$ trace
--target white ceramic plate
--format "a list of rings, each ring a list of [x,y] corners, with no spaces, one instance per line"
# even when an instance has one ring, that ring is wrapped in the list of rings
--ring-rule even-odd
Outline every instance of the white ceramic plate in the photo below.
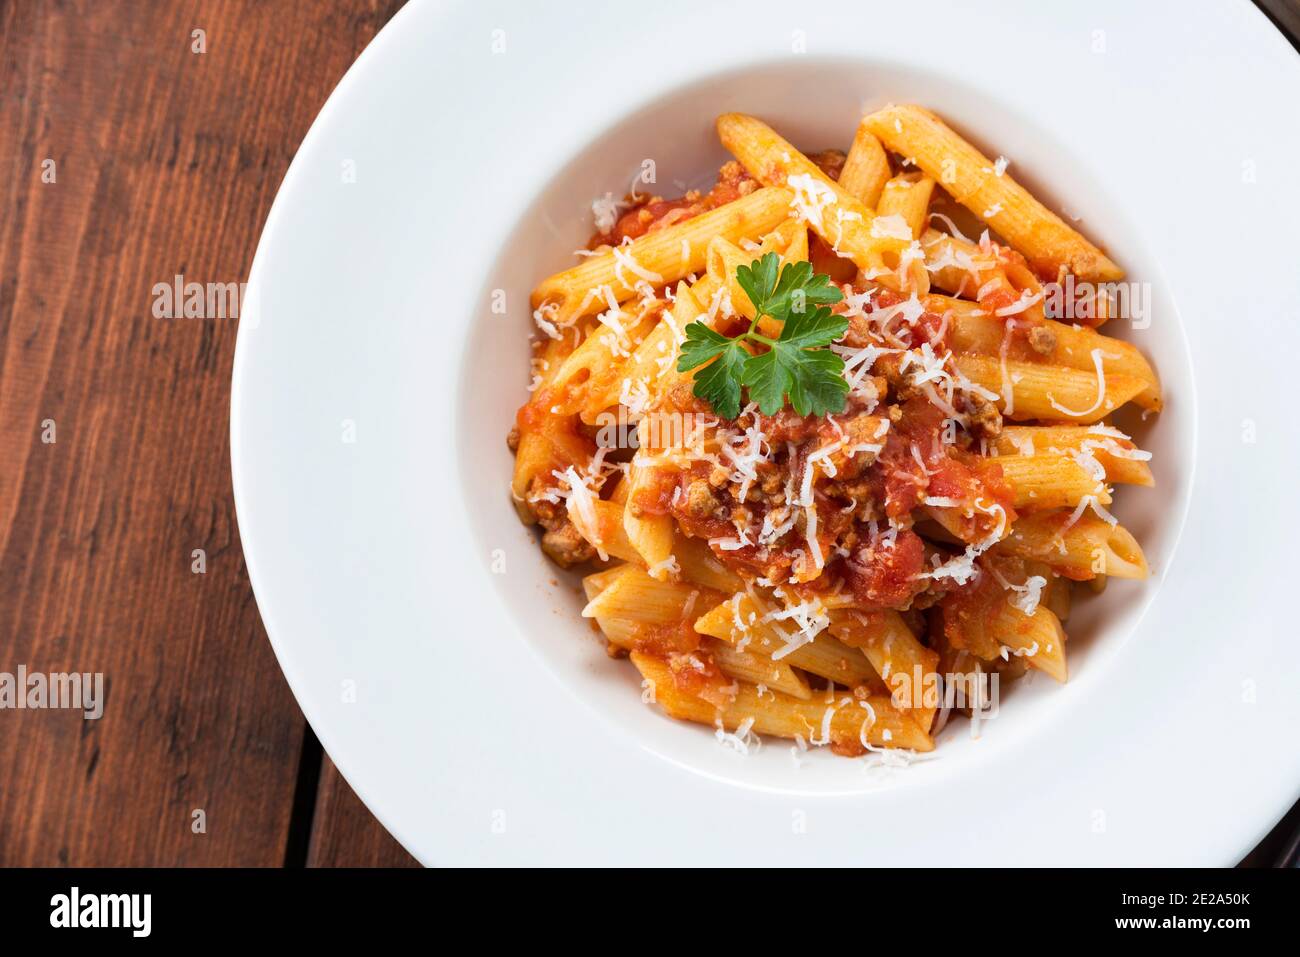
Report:
[[[259,606],[282,667],[308,719],[348,781],[395,836],[424,863],[1233,864],[1300,794],[1300,679],[1289,610],[1299,517],[1293,395],[1300,295],[1293,228],[1300,211],[1300,129],[1277,109],[1300,96],[1300,58],[1250,4],[1004,3],[858,4],[668,3],[411,3],[349,71],[312,128],[283,184],[258,249],[239,334],[232,399],[232,461],[242,538]],[[806,148],[846,147],[861,111],[891,101],[922,102],[972,137],[1053,207],[1082,217],[1082,227],[1155,294],[1151,326],[1123,333],[1152,357],[1165,383],[1169,407],[1140,434],[1154,454],[1158,490],[1120,489],[1118,512],[1146,546],[1155,575],[1145,585],[1118,581],[1071,620],[1070,684],[1016,688],[978,741],[958,726],[941,738],[936,760],[885,772],[820,753],[798,769],[780,741],[747,758],[721,749],[707,730],[674,723],[641,704],[633,668],[607,659],[579,612],[578,593],[546,563],[508,504],[506,430],[526,393],[530,287],[565,264],[590,230],[589,199],[608,190],[620,196],[644,157],[655,159],[661,193],[711,174],[724,157],[711,127],[720,111],[751,111]],[[506,315],[490,311],[495,289],[506,291]]]

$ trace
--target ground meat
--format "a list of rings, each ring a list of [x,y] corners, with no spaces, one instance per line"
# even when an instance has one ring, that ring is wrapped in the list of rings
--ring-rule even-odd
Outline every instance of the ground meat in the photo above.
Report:
[[[1036,353],[1046,356],[1051,354],[1055,349],[1057,342],[1055,333],[1048,327],[1039,325],[1030,329],[1027,334],[1028,343]]]
[[[869,478],[860,478],[849,481],[831,481],[826,483],[824,490],[828,496],[848,502],[855,502],[861,505],[869,501],[873,493],[873,484]]]
[[[560,566],[566,568],[591,560],[595,553],[595,548],[585,540],[571,522],[566,521],[543,533],[541,545],[543,552]]]
[[[722,510],[721,502],[708,482],[704,480],[695,480],[688,486],[686,494],[686,508],[689,514],[698,519],[706,519],[720,515]]]
[[[900,355],[886,355],[878,359],[874,368],[882,376],[887,388],[888,397],[891,402],[904,403],[913,398],[924,395],[923,391],[912,384],[911,377],[901,371]],[[897,419],[893,408],[889,412],[890,418],[896,423],[901,420],[901,409]]]
[[[1001,414],[993,403],[978,395],[971,395],[970,427],[971,431],[984,438],[994,438],[1001,433],[1003,423]]]
[[[530,494],[528,501],[531,510],[536,522],[548,530],[554,529],[568,521],[567,508],[563,502],[553,502],[534,494]],[[538,490],[540,480],[535,478],[531,489]]]

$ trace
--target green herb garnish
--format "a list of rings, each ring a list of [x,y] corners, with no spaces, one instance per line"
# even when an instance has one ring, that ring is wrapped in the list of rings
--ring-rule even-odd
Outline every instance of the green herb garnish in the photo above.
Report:
[[[689,371],[717,359],[695,375],[694,394],[708,402],[716,413],[728,419],[739,416],[743,386],[764,415],[773,415],[785,405],[786,396],[799,415],[835,413],[844,409],[849,386],[843,377],[844,359],[827,347],[847,332],[848,319],[832,314],[827,306],[841,300],[843,295],[825,274],[814,274],[809,262],[787,263],[778,276],[779,257],[771,251],[749,266],[738,266],[735,278],[755,306],[755,316],[746,332],[734,338],[725,337],[700,320],[689,323],[677,366],[679,372]],[[756,332],[759,320],[765,315],[784,324],[777,340]],[[747,341],[767,348],[754,354],[741,344]]]

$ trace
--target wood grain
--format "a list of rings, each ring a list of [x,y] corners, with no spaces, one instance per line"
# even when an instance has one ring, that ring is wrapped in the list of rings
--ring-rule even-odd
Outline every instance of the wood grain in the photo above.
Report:
[[[244,280],[269,205],[298,144],[329,92],[399,2],[257,3],[240,0],[116,3],[87,1],[0,4],[0,350],[0,670],[104,672],[109,687],[104,717],[93,722],[67,711],[0,711],[0,865],[282,865],[305,727],[266,641],[244,567],[231,495],[228,438],[229,385],[236,326],[232,319],[155,319],[151,287],[178,274],[204,283]],[[206,550],[206,573],[192,573],[192,549]],[[192,52],[194,29],[205,30],[206,53]],[[44,420],[55,421],[55,442],[41,441]],[[45,159],[54,160],[55,182],[41,182]],[[193,811],[204,811],[206,831],[195,834]]]

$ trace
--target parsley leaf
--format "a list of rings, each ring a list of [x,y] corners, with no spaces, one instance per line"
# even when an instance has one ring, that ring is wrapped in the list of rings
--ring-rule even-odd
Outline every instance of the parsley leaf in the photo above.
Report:
[[[843,411],[849,388],[842,374],[845,362],[827,347],[847,332],[848,319],[832,314],[827,305],[840,301],[842,295],[825,274],[814,274],[809,262],[789,263],[778,273],[779,257],[770,252],[761,259],[736,268],[736,280],[755,306],[755,316],[747,332],[730,339],[698,320],[688,325],[677,368],[684,372],[711,363],[695,375],[694,394],[708,401],[718,415],[733,419],[740,413],[742,385],[764,414],[773,415],[785,405],[786,397],[799,415],[819,415]],[[764,314],[783,324],[778,338],[774,340],[755,331]],[[747,340],[765,347],[767,351],[752,353],[740,343]]]
[[[695,377],[694,394],[706,400],[720,416],[734,419],[740,412],[742,366],[751,356],[741,343],[741,339],[728,339],[699,320],[689,324],[686,329],[686,341],[682,347],[678,363],[678,371],[688,371],[716,358],[717,360],[698,372]]]
[[[789,395],[790,403],[799,415],[822,415],[843,410],[849,388],[841,373],[844,367],[843,358],[824,347],[844,335],[848,326],[847,318],[834,315],[824,306],[811,313],[792,313],[783,326],[779,339],[770,343],[769,352],[753,357],[744,367],[742,379],[763,413],[770,415],[782,408],[785,394]]]

